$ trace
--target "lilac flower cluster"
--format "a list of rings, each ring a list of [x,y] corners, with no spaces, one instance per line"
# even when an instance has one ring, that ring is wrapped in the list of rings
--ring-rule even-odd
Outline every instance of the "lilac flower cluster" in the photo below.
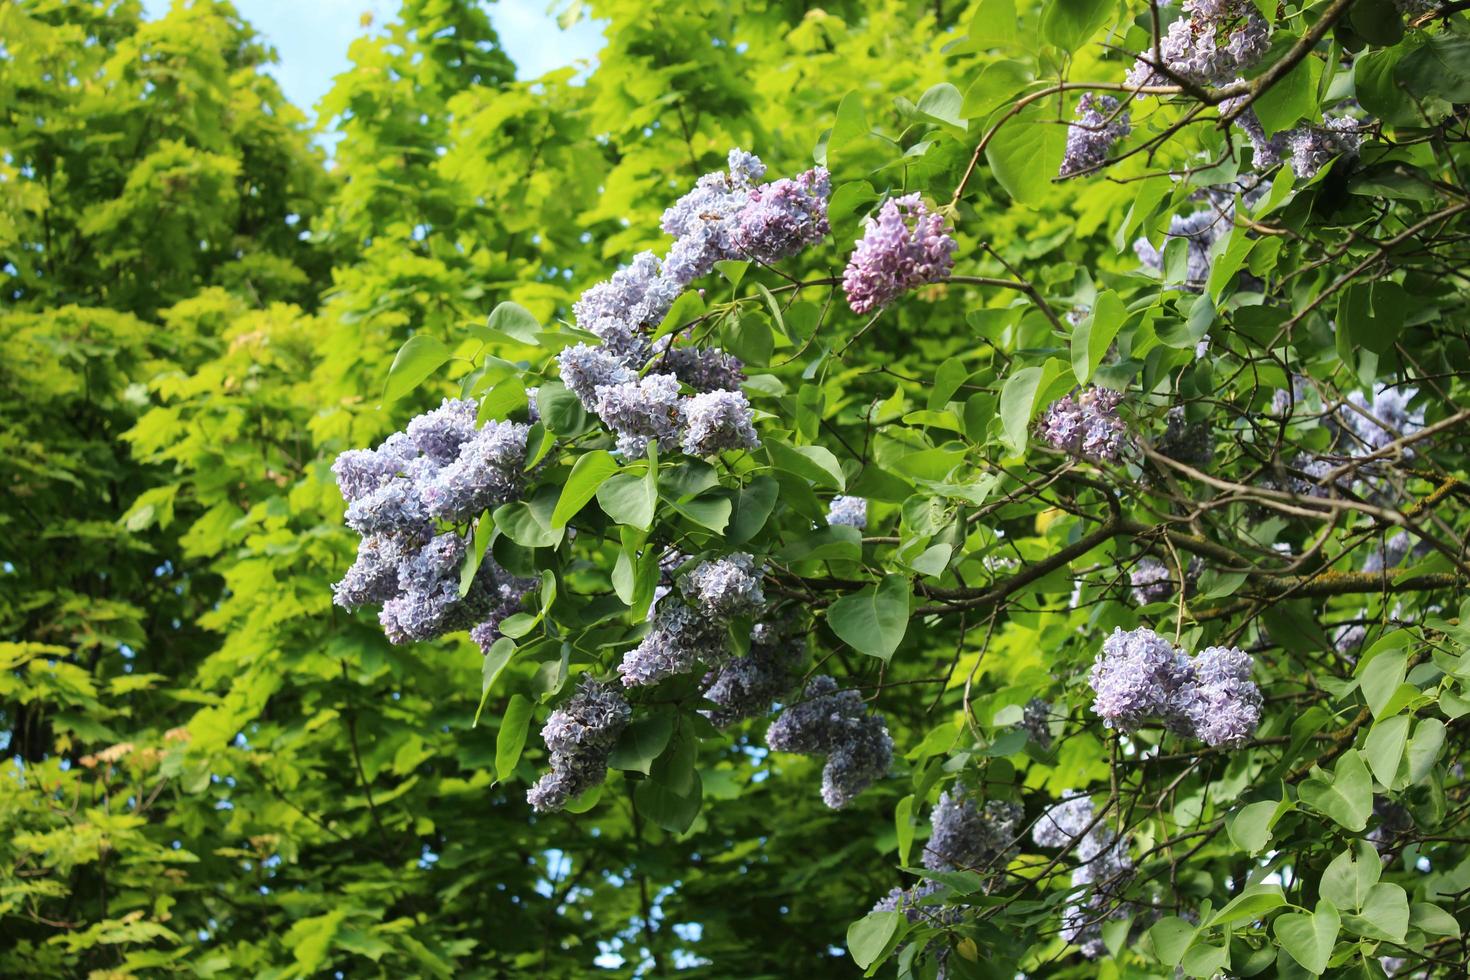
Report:
[[[1360,122],[1350,117],[1338,117],[1324,117],[1322,126],[1300,126],[1285,134],[1285,144],[1292,157],[1292,168],[1297,178],[1310,178],[1336,156],[1356,156],[1363,140]]]
[[[1170,600],[1178,591],[1174,570],[1161,561],[1150,556],[1144,556],[1130,571],[1130,584],[1135,601],[1141,605]],[[1203,569],[1202,563],[1196,557],[1186,564],[1184,571],[1186,596],[1192,591]]]
[[[1096,695],[1093,709],[1109,727],[1128,732],[1156,720],[1171,730],[1197,738],[1213,747],[1237,747],[1248,741],[1259,723],[1263,702],[1258,688],[1250,678],[1252,663],[1250,655],[1236,648],[1208,647],[1192,659],[1150,629],[1142,628],[1126,632],[1118,628],[1104,643],[1088,679]]]
[[[1132,876],[1133,866],[1126,842],[1100,821],[1095,820],[1096,812],[1089,796],[1075,796],[1053,806],[1039,817],[1032,831],[1032,840],[1040,847],[1073,849],[1078,863],[1072,874],[1072,888],[1089,890],[1073,897],[1062,913],[1062,936],[1067,941],[1079,946],[1086,957],[1096,959],[1106,951],[1101,939],[1102,923],[1111,918],[1121,918],[1127,914],[1127,907],[1121,900],[1122,891]]]
[[[868,712],[860,696],[853,690],[838,690],[836,681],[828,675],[819,675],[808,683],[801,701],[787,706],[766,732],[767,745],[777,751],[826,756],[821,794],[826,805],[833,809],[842,809],[875,780],[885,776],[892,760],[893,743],[882,716]]]
[[[460,571],[468,541],[460,531],[441,531],[438,521],[467,524],[488,508],[516,498],[523,491],[527,425],[494,421],[478,426],[474,401],[446,399],[440,407],[417,417],[375,449],[343,452],[332,467],[347,506],[346,524],[362,535],[356,561],[334,588],[334,601],[345,609],[381,604],[380,621],[388,638],[395,643],[424,640],[461,629],[478,628],[477,640],[498,635],[498,623],[515,608],[531,584],[510,576],[489,559],[483,561],[467,593],[460,595]]]
[[[943,215],[929,211],[918,193],[886,200],[876,216],[865,219],[864,231],[844,272],[843,285],[852,312],[863,314],[886,305],[901,294],[922,284],[942,281],[949,276],[957,246]]]
[[[1116,413],[1123,394],[1108,388],[1090,386],[1075,397],[1068,395],[1049,405],[1041,420],[1041,435],[1051,445],[1081,458],[1111,462],[1117,460],[1126,442],[1126,426]]]
[[[1367,455],[1382,449],[1401,437],[1414,434],[1424,427],[1423,412],[1411,408],[1410,403],[1417,394],[1417,389],[1410,387],[1389,387],[1379,384],[1374,387],[1371,398],[1355,391],[1348,396],[1351,407],[1345,407],[1338,414],[1353,437],[1349,442],[1348,450],[1355,455]]]
[[[931,834],[924,847],[921,860],[925,868],[936,871],[970,870],[989,875],[999,874],[1019,851],[1017,844],[1024,812],[1017,803],[993,800],[980,807],[958,793],[947,790],[942,792],[931,814]]]
[[[909,888],[895,887],[872,907],[872,912],[901,911],[911,924],[923,923],[936,927],[957,924],[964,914],[960,908],[928,901],[945,887],[938,882],[926,879]]]
[[[731,655],[728,627],[733,617],[757,614],[765,602],[761,586],[762,569],[749,554],[740,553],[702,563],[677,578],[682,598],[661,597],[651,612],[651,629],[638,646],[628,651],[618,669],[626,686],[645,686],[655,684],[668,677],[689,673],[701,666],[722,668]],[[683,561],[673,561],[670,570]]]
[[[1022,719],[1017,726],[1023,730],[1043,749],[1049,749],[1053,741],[1051,726],[1051,706],[1046,702],[1038,698],[1031,698],[1023,707]]]
[[[1074,122],[1069,125],[1064,156],[1059,173],[1062,178],[1095,170],[1105,162],[1114,144],[1131,132],[1131,116],[1127,111],[1119,112],[1119,100],[1110,96],[1097,96],[1089,92],[1082,96],[1076,109]]]
[[[1199,85],[1217,85],[1229,81],[1258,62],[1269,47],[1269,26],[1250,0],[1186,0],[1182,5],[1184,15],[1172,23],[1158,44],[1158,54],[1163,64],[1155,66],[1153,49],[1142,53],[1126,76],[1129,87],[1176,84],[1177,78]]]
[[[724,728],[743,720],[761,715],[769,711],[773,703],[791,688],[798,667],[804,656],[804,648],[791,622],[758,623],[752,631],[750,651],[745,655],[731,658],[721,668],[709,672],[704,679],[703,698],[715,706],[702,712],[717,728]]]
[[[819,166],[794,178],[757,185],[766,169],[756,156],[734,148],[728,156],[728,170],[709,173],[662,215],[661,227],[676,239],[665,257],[642,252],[609,280],[589,288],[573,307],[578,326],[598,336],[600,345],[579,344],[563,349],[558,358],[563,382],[616,436],[618,451],[629,456],[643,455],[650,440],[697,457],[759,446],[748,401],[738,388],[745,377],[739,360],[721,351],[651,344],[649,337],[683,291],[722,260],[747,258],[769,263],[793,255],[826,235],[830,176]],[[682,394],[682,384],[695,390],[693,397]]]
[[[868,521],[868,501],[863,497],[844,495],[836,495],[830,503],[827,515],[828,526],[851,526],[861,530],[866,529]]]
[[[550,754],[552,768],[527,793],[527,800],[536,812],[544,813],[562,809],[570,800],[604,781],[610,752],[631,716],[631,709],[625,699],[611,686],[585,677],[577,692],[559,709],[551,713],[540,733]]]

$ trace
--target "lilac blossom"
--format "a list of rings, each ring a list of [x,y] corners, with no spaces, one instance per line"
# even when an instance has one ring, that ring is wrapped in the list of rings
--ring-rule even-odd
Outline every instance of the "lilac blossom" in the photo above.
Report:
[[[827,202],[831,189],[830,176],[825,167],[816,167],[793,178],[782,179],[757,187],[750,191],[746,202],[735,218],[735,226],[731,233],[731,242],[736,252],[760,262],[770,264],[793,255],[821,239],[828,233]]]
[[[1352,117],[1324,117],[1323,125],[1300,127],[1289,132],[1285,141],[1292,158],[1292,168],[1297,178],[1306,179],[1311,177],[1336,156],[1357,156],[1362,140],[1360,124]]]
[[[506,576],[494,586],[495,600],[493,605],[487,612],[484,619],[470,630],[470,638],[479,648],[483,654],[488,654],[495,641],[501,638],[500,624],[509,616],[521,610],[524,597],[534,591],[538,583],[534,580]]]
[[[1130,114],[1126,111],[1119,112],[1119,101],[1113,97],[1089,92],[1082,96],[1076,109],[1075,121],[1069,125],[1065,152],[1059,173],[1063,178],[1096,170],[1105,162],[1114,144],[1131,132]]]
[[[1183,406],[1177,406],[1167,411],[1165,431],[1155,444],[1155,448],[1160,454],[1182,462],[1201,464],[1209,463],[1213,456],[1213,443],[1210,425],[1208,419],[1193,423],[1188,422]]]
[[[868,501],[863,497],[844,495],[837,495],[831,501],[827,515],[828,526],[850,526],[861,530],[867,528],[868,518]]]
[[[474,400],[445,398],[439,408],[415,417],[407,426],[406,433],[419,451],[437,465],[442,466],[452,462],[458,457],[461,446],[475,435],[477,427],[476,416],[478,405]]]
[[[1118,459],[1126,443],[1126,426],[1116,413],[1123,394],[1111,389],[1100,387],[1089,387],[1078,394],[1065,396],[1048,407],[1041,420],[1041,435],[1050,445],[1085,459],[1113,462]]]
[[[579,343],[562,350],[558,356],[560,375],[564,386],[578,397],[585,408],[595,411],[596,399],[596,389],[600,386],[612,386],[637,382],[637,373],[627,367],[623,359],[614,355],[609,348],[602,346],[590,346]]]
[[[527,793],[527,800],[538,814],[562,809],[570,800],[604,781],[610,752],[631,717],[631,709],[625,699],[611,686],[585,677],[577,692],[564,705],[549,716],[541,733],[550,755],[552,768]]]
[[[528,426],[520,423],[489,421],[463,444],[455,461],[441,469],[422,489],[422,498],[430,514],[436,518],[457,522],[469,520],[489,508],[518,498],[524,489]]]
[[[877,216],[865,219],[863,238],[858,241],[844,274],[843,286],[851,309],[861,315],[886,305],[901,294],[922,284],[942,281],[949,276],[956,246],[943,215],[930,212],[917,193],[885,201]]]
[[[1212,263],[1211,252],[1216,240],[1229,231],[1233,221],[1233,204],[1220,211],[1210,209],[1197,211],[1188,215],[1173,215],[1166,239],[1184,239],[1187,243],[1187,255],[1184,284],[1198,290],[1208,279]],[[1134,252],[1144,267],[1163,274],[1163,253],[1145,237],[1139,237],[1133,244]]]
[[[1032,827],[1032,841],[1039,846],[1049,848],[1061,848],[1071,846],[1089,832],[1089,827],[1093,824],[1095,809],[1090,797],[1080,794],[1066,799],[1045,810]]]
[[[1043,749],[1049,749],[1053,740],[1051,729],[1051,707],[1047,702],[1037,698],[1032,698],[1024,705],[1022,718],[1017,727],[1023,730]]]
[[[678,380],[673,375],[651,374],[635,381],[595,387],[596,413],[617,436],[617,448],[627,458],[643,457],[649,440],[657,440],[661,446],[674,446],[678,444],[684,423],[684,400],[680,394]]]
[[[1251,656],[1238,648],[1212,646],[1201,651],[1191,663],[1195,678],[1194,694],[1186,710],[1192,725],[1194,736],[1212,747],[1236,748],[1245,744],[1255,732],[1260,720],[1263,700],[1257,685],[1250,679],[1252,664]]]
[[[334,602],[343,608],[350,609],[369,604],[381,604],[398,594],[398,564],[407,557],[400,539],[391,536],[369,535],[360,540],[356,560],[341,580],[334,585]]]
[[[725,624],[713,621],[700,611],[676,599],[666,598],[658,604],[648,633],[638,645],[626,653],[618,669],[623,684],[628,687],[653,685],[669,677],[690,673],[701,666],[719,667],[729,658],[731,651]]]
[[[664,212],[661,223],[662,230],[677,238],[665,261],[665,275],[684,286],[711,271],[717,261],[739,257],[740,253],[733,240],[739,217],[757,181],[764,175],[765,167],[756,156],[733,148],[728,155],[728,172],[714,172],[699,178],[695,187]]]
[[[757,564],[750,554],[736,553],[719,559],[702,562],[679,578],[678,585],[686,600],[703,615],[713,620],[725,621],[737,616],[755,614],[766,601],[760,585],[764,567]]]
[[[1151,48],[1140,54],[1125,82],[1131,87],[1177,84],[1176,77],[1198,85],[1217,85],[1227,82],[1258,62],[1269,48],[1269,26],[1250,0],[1186,0],[1182,5],[1184,15],[1172,23],[1158,42],[1158,55],[1162,62],[1163,72],[1154,65],[1155,51]]]
[[[980,807],[956,791],[943,791],[931,812],[931,834],[924,846],[921,861],[930,871],[971,870],[994,875],[1004,868],[1016,854],[1023,809],[1015,803],[993,800]]]
[[[683,417],[684,429],[681,445],[683,452],[691,456],[713,456],[725,451],[755,449],[761,444],[752,422],[753,414],[747,398],[742,392],[720,390],[693,395],[683,403]]]
[[[1347,397],[1351,407],[1343,407],[1338,414],[1354,438],[1349,440],[1348,450],[1355,455],[1366,455],[1383,449],[1399,438],[1418,432],[1424,425],[1423,412],[1410,408],[1410,403],[1417,394],[1417,388],[1398,386],[1389,387],[1379,384],[1374,387],[1371,398],[1356,390]]]
[[[793,684],[797,667],[805,654],[800,638],[783,624],[760,623],[752,630],[750,650],[746,655],[731,658],[721,667],[705,675],[702,696],[715,706],[702,712],[717,728],[725,728],[739,721],[764,714],[770,710],[772,703],[785,694]]]
[[[808,683],[801,701],[788,706],[768,729],[766,742],[773,750],[827,756],[823,774],[822,795],[824,802],[832,809],[843,808],[873,781],[885,775],[892,760],[892,741],[881,715],[869,713],[856,691],[838,689],[831,676],[820,675]]]
[[[670,347],[659,358],[656,363],[659,368],[672,373],[681,382],[699,392],[710,392],[718,390],[738,390],[746,377],[741,360],[717,348]]]
[[[1096,694],[1093,709],[1109,728],[1129,732],[1155,719],[1176,731],[1189,732],[1189,722],[1183,711],[1193,694],[1195,683],[1190,663],[1185,654],[1150,629],[1141,628],[1127,632],[1117,629],[1107,639],[1090,673],[1089,682]]]

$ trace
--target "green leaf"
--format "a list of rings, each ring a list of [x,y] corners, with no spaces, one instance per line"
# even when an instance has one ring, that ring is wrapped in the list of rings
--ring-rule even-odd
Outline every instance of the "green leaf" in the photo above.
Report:
[[[1324,870],[1319,886],[1319,893],[1341,910],[1361,909],[1369,897],[1372,888],[1379,882],[1382,871],[1381,860],[1372,845],[1364,841],[1357,841],[1353,848],[1341,852]]]
[[[1170,916],[1161,919],[1148,929],[1148,936],[1160,961],[1169,966],[1178,966],[1199,931],[1199,927],[1179,917]]]
[[[1398,43],[1404,37],[1404,18],[1393,0],[1355,0],[1348,14],[1353,30],[1365,40],[1374,45],[1385,46]]]
[[[905,866],[909,865],[909,858],[915,834],[915,824],[913,818],[913,813],[915,800],[913,795],[909,794],[901,799],[895,807],[894,816],[900,864]]]
[[[1250,804],[1231,814],[1227,821],[1227,832],[1232,841],[1249,855],[1259,853],[1271,839],[1271,830],[1283,805],[1281,801],[1268,800]]]
[[[1462,933],[1459,924],[1451,914],[1437,905],[1426,903],[1414,903],[1411,908],[1411,925],[1429,935],[1457,937]]]
[[[896,911],[872,912],[850,925],[847,934],[847,943],[851,956],[859,968],[866,969],[881,957],[905,920],[904,913]]]
[[[1451,103],[1470,102],[1470,38],[1448,34],[1439,34],[1403,57],[1396,67],[1394,74],[1397,81],[1414,94],[1423,97],[1437,97]]]
[[[509,663],[517,648],[515,641],[507,637],[498,638],[482,659],[482,690],[478,706],[471,727],[477,727],[479,718],[483,711],[495,682],[500,674]]]
[[[1399,714],[1381,721],[1373,726],[1365,741],[1363,753],[1376,779],[1386,787],[1393,787],[1407,742],[1410,719],[1407,715]]]
[[[858,233],[860,212],[866,210],[867,206],[877,201],[880,196],[865,179],[840,184],[832,193],[828,207],[828,216],[833,238],[842,245],[850,245]]]
[[[1348,914],[1343,917],[1343,924],[1349,930],[1367,938],[1399,942],[1404,940],[1409,925],[1410,911],[1407,896],[1403,888],[1395,883],[1379,882],[1370,888],[1358,914]]]
[[[514,302],[506,301],[497,305],[487,319],[486,328],[504,334],[526,345],[535,346],[539,345],[540,324],[530,312]]]
[[[1342,755],[1335,766],[1331,782],[1319,770],[1301,783],[1300,792],[1301,800],[1353,832],[1363,830],[1372,811],[1372,779],[1360,755],[1353,749]]]
[[[765,526],[774,508],[779,491],[779,484],[774,478],[763,475],[755,478],[737,494],[726,534],[727,541],[733,545],[743,544],[754,538]]]
[[[1049,0],[1043,8],[1041,18],[1041,36],[1043,40],[1068,52],[1075,52],[1099,30],[1110,22],[1117,12],[1117,3],[1113,0]]]
[[[1223,252],[1217,256],[1211,266],[1207,282],[1206,289],[1215,304],[1219,303],[1221,296],[1227,287],[1235,282],[1237,274],[1259,239],[1248,237],[1244,228],[1236,225],[1231,231],[1227,246]]]
[[[1038,104],[1005,121],[986,148],[985,157],[995,179],[1017,203],[1036,209],[1053,202],[1056,194],[1051,182],[1059,170],[1065,146],[1067,127],[1055,124],[1054,109],[1043,109]]]
[[[1050,395],[1066,372],[1063,361],[1051,357],[1044,365],[1023,368],[1008,377],[1002,388],[999,403],[1004,442],[1011,455],[1019,455],[1024,452],[1029,437],[1030,423],[1041,403]],[[1063,382],[1065,388],[1071,384]]]
[[[572,468],[550,519],[550,524],[553,529],[563,528],[593,497],[604,482],[619,469],[618,463],[607,451],[593,450],[580,457]]]
[[[1252,885],[1211,916],[1206,925],[1212,927],[1261,918],[1268,912],[1288,904],[1280,887],[1273,885]]]
[[[508,704],[497,734],[495,764],[497,781],[503,782],[513,773],[523,751],[533,710],[532,702],[520,694],[513,694]]]
[[[1340,916],[1330,901],[1320,900],[1314,913],[1288,913],[1275,919],[1272,928],[1280,944],[1297,963],[1313,974],[1320,975],[1326,970],[1340,928]]]
[[[1019,36],[1015,0],[980,0],[975,5],[968,27],[969,39],[979,45],[990,47],[1006,46],[1018,40]]]
[[[859,560],[861,556],[861,530],[847,525],[837,525],[816,528],[789,542],[777,555],[782,562],[793,562],[805,560]]]
[[[605,513],[617,523],[631,526],[644,531],[649,530],[654,519],[657,500],[657,484],[651,486],[646,476],[623,472],[614,474],[595,491],[599,505]]]
[[[1407,751],[1410,785],[1418,784],[1428,776],[1437,762],[1445,744],[1446,726],[1438,718],[1425,718],[1418,723]]]
[[[834,633],[855,650],[887,662],[901,642],[907,630],[911,589],[907,578],[900,575],[888,575],[875,587],[869,586],[839,598],[827,609],[827,620]]]
[[[559,382],[548,381],[541,386],[536,398],[541,422],[549,432],[565,436],[577,435],[587,427],[586,412],[579,398]]]
[[[674,510],[692,521],[717,533],[723,533],[728,525],[733,508],[731,493],[722,489],[709,492],[688,500],[676,502],[672,504]]]
[[[409,339],[398,351],[390,368],[384,389],[383,404],[390,404],[414,390],[453,356],[453,350],[435,337],[425,334],[417,334]]]
[[[855,90],[846,93],[839,104],[834,124],[827,143],[829,159],[834,152],[839,152],[867,137],[870,131],[860,93]]]
[[[527,501],[521,500],[502,505],[494,513],[494,524],[508,539],[526,548],[555,547],[562,540],[563,530],[559,528],[554,529],[540,519],[535,510]]]
[[[774,465],[779,469],[792,473],[817,485],[840,491],[845,490],[845,479],[837,459],[829,450],[819,446],[793,446],[774,441],[767,444]]]
[[[654,761],[664,752],[668,745],[673,732],[673,721],[669,714],[653,714],[639,718],[627,725],[610,755],[608,763],[610,768],[648,774]]]
[[[1268,136],[1292,127],[1303,117],[1317,118],[1318,89],[1323,63],[1317,58],[1308,57],[1302,60],[1294,69],[1264,92],[1252,104]]]
[[[917,104],[918,112],[936,121],[962,129],[967,128],[963,113],[963,97],[958,88],[947,82],[941,82],[928,89],[920,98]]]
[[[1091,312],[1073,332],[1070,343],[1071,362],[1074,374],[1080,384],[1084,384],[1091,379],[1126,319],[1126,309],[1115,291],[1107,290],[1097,296]]]
[[[1379,717],[1404,679],[1406,671],[1406,653],[1401,650],[1392,650],[1374,657],[1361,668],[1359,686],[1367,703],[1375,718]]]

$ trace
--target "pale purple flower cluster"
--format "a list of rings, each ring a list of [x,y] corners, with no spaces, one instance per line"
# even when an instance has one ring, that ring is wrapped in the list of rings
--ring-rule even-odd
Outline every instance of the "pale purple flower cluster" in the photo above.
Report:
[[[1043,749],[1049,749],[1053,741],[1051,726],[1052,707],[1045,701],[1038,698],[1031,698],[1023,707],[1023,715],[1018,727],[1025,731]]]
[[[1135,601],[1141,605],[1170,600],[1177,592],[1175,570],[1156,558],[1145,556],[1134,565],[1130,572],[1130,585]],[[1186,596],[1192,591],[1203,569],[1202,563],[1196,557],[1186,564],[1184,571]]]
[[[610,752],[631,716],[631,709],[625,699],[611,686],[585,677],[578,690],[564,705],[549,716],[541,733],[550,755],[552,768],[527,793],[527,800],[536,812],[544,813],[562,809],[570,800],[604,781]]]
[[[1305,179],[1315,175],[1324,165],[1336,156],[1356,156],[1362,143],[1362,131],[1358,121],[1350,117],[1324,117],[1323,125],[1298,127],[1286,134],[1285,143],[1292,157],[1292,168],[1297,177]]]
[[[1078,394],[1065,396],[1048,406],[1041,420],[1041,436],[1052,446],[1082,458],[1110,462],[1117,460],[1126,443],[1126,427],[1116,412],[1123,396],[1120,392],[1104,387],[1089,387]]]
[[[886,305],[901,294],[922,284],[942,281],[949,276],[957,246],[943,215],[929,211],[918,193],[886,200],[876,216],[865,219],[864,234],[858,242],[844,273],[843,285],[850,307],[855,313],[862,314]]]
[[[800,638],[785,624],[760,623],[752,630],[750,651],[745,655],[731,658],[720,668],[707,674],[704,680],[703,698],[716,706],[703,712],[716,727],[725,728],[739,721],[769,712],[773,703],[791,688],[797,668],[805,654]]]
[[[1181,5],[1185,15],[1172,22],[1157,46],[1162,65],[1156,67],[1152,48],[1140,54],[1125,82],[1131,87],[1175,84],[1178,78],[1199,85],[1217,85],[1230,80],[1259,61],[1269,48],[1269,26],[1250,0],[1187,0]]]
[[[828,526],[851,526],[861,530],[867,528],[867,519],[868,501],[862,497],[846,495],[837,495],[831,500],[827,516]]]
[[[1045,811],[1033,826],[1032,839],[1039,846],[1049,848],[1070,848],[1078,861],[1070,880],[1074,889],[1089,889],[1073,897],[1062,913],[1062,935],[1065,940],[1079,946],[1087,958],[1096,958],[1106,952],[1100,936],[1104,920],[1121,917],[1127,912],[1119,897],[1132,875],[1133,865],[1126,842],[1100,821],[1095,821],[1096,812],[1090,797],[1083,795],[1068,798]]]
[[[873,912],[894,911],[903,912],[910,923],[915,924],[923,923],[936,927],[957,924],[964,915],[960,908],[927,901],[945,887],[936,881],[926,879],[909,888],[895,887],[872,907]]]
[[[1128,733],[1154,720],[1177,732],[1190,735],[1213,747],[1238,747],[1251,737],[1259,722],[1263,702],[1258,688],[1250,678],[1252,663],[1250,655],[1236,648],[1208,647],[1193,659],[1148,628],[1125,632],[1118,628],[1105,642],[1088,678],[1096,696],[1093,709],[1108,726]]]
[[[738,388],[744,377],[741,361],[723,352],[652,344],[648,338],[682,292],[696,279],[709,273],[717,261],[750,258],[769,263],[792,255],[826,235],[830,177],[819,167],[795,177],[757,186],[766,169],[756,156],[734,148],[728,156],[728,170],[709,173],[662,215],[661,227],[676,239],[665,257],[642,252],[609,280],[590,287],[573,307],[577,325],[600,338],[600,346],[573,345],[558,355],[563,383],[616,434],[619,452],[632,456],[642,455],[651,439],[670,450],[680,448],[694,456],[712,455],[728,449],[752,449],[759,445],[749,404]],[[693,398],[681,394],[681,383],[695,390]]]
[[[1075,121],[1069,125],[1065,151],[1059,174],[1062,178],[1094,171],[1105,162],[1114,144],[1128,135],[1131,130],[1130,114],[1126,111],[1119,112],[1119,100],[1110,96],[1099,96],[1089,92],[1082,96],[1076,109]]]
[[[665,597],[656,604],[650,630],[638,645],[625,654],[618,671],[625,686],[650,686],[670,677],[689,673],[701,666],[719,666],[729,658],[731,651],[725,623],[712,620],[704,613],[675,598]]]
[[[1411,552],[1412,539],[1407,532],[1399,531],[1371,551],[1363,562],[1362,571],[1370,573],[1380,573],[1399,566]]]
[[[1423,412],[1410,408],[1410,403],[1417,394],[1417,389],[1403,386],[1388,387],[1375,384],[1371,399],[1356,391],[1349,395],[1348,400],[1353,407],[1344,407],[1338,414],[1354,437],[1348,441],[1348,451],[1356,455],[1366,455],[1383,448],[1399,438],[1416,433],[1424,426]]]
[[[765,569],[748,553],[737,553],[721,558],[702,562],[679,578],[678,585],[686,600],[707,617],[717,620],[728,620],[734,617],[757,613],[765,601],[760,582]]]
[[[527,587],[486,558],[466,594],[461,596],[458,582],[468,540],[459,530],[440,533],[439,521],[465,525],[485,510],[518,497],[523,489],[527,425],[494,421],[478,426],[474,401],[446,399],[440,407],[417,417],[376,449],[342,452],[332,468],[347,504],[346,524],[363,536],[355,562],[334,588],[334,601],[345,609],[380,603],[380,624],[394,644],[426,639],[485,623],[492,631]]]
[[[781,179],[752,189],[743,208],[737,215],[730,241],[737,252],[759,262],[770,264],[794,255],[828,235],[827,202],[830,192],[830,176],[826,168],[817,167],[794,178]]]
[[[1361,624],[1351,624],[1338,627],[1332,634],[1334,649],[1344,657],[1352,658],[1365,641],[1367,634],[1366,627]]]
[[[821,793],[827,807],[842,809],[874,781],[886,775],[892,760],[893,743],[882,716],[868,711],[857,691],[838,689],[834,678],[820,674],[808,683],[801,701],[787,706],[769,728],[766,736],[768,747],[777,751],[826,756]]]
[[[931,834],[924,846],[921,862],[928,869],[937,871],[969,870],[988,875],[999,874],[1019,851],[1018,842],[1024,811],[1017,803],[993,800],[979,808],[959,792],[943,791],[931,813]]]
[[[1106,832],[1102,825],[1092,826],[1095,811],[1091,798],[1084,794],[1067,798],[1044,811],[1032,827],[1032,841],[1039,846],[1049,848],[1067,847],[1081,840],[1085,834],[1097,835]]]
[[[535,590],[537,583],[531,579],[508,577],[497,583],[494,605],[486,613],[484,619],[470,630],[470,638],[480,649],[483,654],[488,654],[495,641],[501,638],[500,624],[509,616],[521,610],[524,598]]]

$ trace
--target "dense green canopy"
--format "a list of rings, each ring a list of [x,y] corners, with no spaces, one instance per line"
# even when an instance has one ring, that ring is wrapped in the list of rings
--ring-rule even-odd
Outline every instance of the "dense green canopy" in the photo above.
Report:
[[[478,2],[405,0],[396,19],[362,37],[317,113],[339,135],[330,160],[265,69],[275,56],[226,0],[182,0],[151,22],[137,0],[19,0],[0,4],[0,860],[0,976],[861,976],[1464,976],[1470,915],[1470,786],[1462,767],[1470,702],[1470,303],[1470,14],[1434,0],[995,0],[808,4],[577,0],[563,16],[605,19],[607,44],[594,65],[520,82]],[[572,304],[642,251],[669,251],[659,217],[736,147],[759,154],[773,180],[827,167],[829,235],[779,263],[730,259],[694,282],[652,332],[738,355],[759,446],[720,453],[618,452],[607,418],[562,388],[561,350],[595,338]],[[372,613],[332,602],[357,548],[332,463],[456,396],[479,399],[481,417],[530,425],[517,499],[458,521],[469,552],[461,593],[497,562],[531,586],[487,656],[464,632],[393,645]],[[751,657],[755,618],[785,624],[798,661],[771,710],[720,729],[707,719],[706,661],[655,686],[619,685],[670,553],[701,560],[752,554],[766,604],[719,622],[726,657]],[[811,704],[802,682],[829,675],[893,740],[886,772],[840,810],[823,803],[823,755],[771,750],[767,726]],[[955,239],[954,269],[859,315],[841,282],[870,214],[915,193]],[[525,796],[552,764],[539,731],[589,676],[612,683],[632,706],[605,782],[554,812],[534,813]],[[1195,701],[1176,712],[1137,660],[1092,668],[1117,628],[1161,645]],[[1046,837],[1053,805],[1085,798],[1087,830]],[[964,859],[933,859],[951,811],[964,817]],[[865,530],[827,520],[837,495],[866,499]],[[1208,680],[1214,647],[1245,663],[1245,676]]]

